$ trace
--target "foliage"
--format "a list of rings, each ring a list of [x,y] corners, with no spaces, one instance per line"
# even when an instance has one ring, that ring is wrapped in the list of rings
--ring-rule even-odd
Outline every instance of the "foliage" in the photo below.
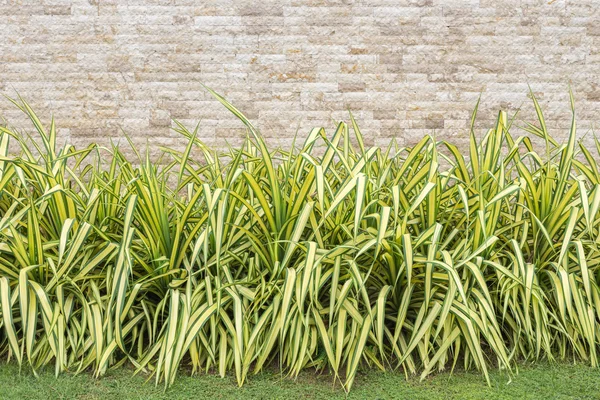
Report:
[[[272,363],[293,377],[309,367],[330,371],[349,391],[360,365],[427,375],[432,371],[460,365],[479,370],[489,382],[489,367],[515,371],[515,361],[574,357],[598,365],[600,304],[599,275],[600,174],[595,155],[577,142],[574,116],[567,144],[560,145],[548,135],[540,107],[533,99],[540,125],[526,125],[528,136],[512,137],[506,113],[500,112],[496,125],[479,142],[472,128],[467,157],[453,144],[427,136],[413,147],[366,148],[356,122],[341,123],[329,138],[321,128],[312,130],[300,148],[270,150],[252,123],[220,96],[212,93],[247,126],[249,135],[242,147],[221,154],[204,145],[195,131],[177,123],[175,130],[189,141],[184,151],[165,148],[166,163],[153,163],[146,153],[133,162],[118,148],[58,146],[54,120],[47,129],[23,99],[13,101],[32,121],[38,136],[32,140],[6,127],[0,127],[0,354],[36,370],[53,363],[56,372],[92,370],[97,377],[127,362],[170,386],[182,366],[190,366],[193,372],[216,370],[222,375],[233,370],[239,384]],[[530,135],[541,136],[546,146],[543,155],[535,151]],[[20,148],[17,156],[9,152],[9,139]]]

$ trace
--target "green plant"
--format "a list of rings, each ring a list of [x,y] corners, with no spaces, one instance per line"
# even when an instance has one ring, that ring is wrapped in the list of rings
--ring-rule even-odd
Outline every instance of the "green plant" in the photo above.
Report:
[[[271,151],[253,125],[221,96],[210,92],[247,126],[249,135],[243,146],[221,154],[203,144],[197,133],[176,122],[175,130],[189,140],[184,152],[164,148],[165,163],[154,163],[142,153],[133,165],[118,147],[57,148],[54,120],[47,130],[23,99],[12,101],[32,120],[38,135],[31,141],[7,127],[0,127],[0,326],[0,354],[36,369],[54,362],[55,372],[92,370],[97,377],[127,362],[170,386],[182,364],[190,366],[193,373],[215,369],[222,375],[233,369],[239,384],[271,362],[293,377],[309,366],[329,372],[349,390],[360,365],[425,375],[458,364],[479,370],[487,380],[490,365],[513,372],[516,361],[576,357],[597,366],[600,309],[599,270],[600,174],[595,155],[576,141],[575,118],[566,144],[560,145],[548,135],[540,107],[534,98],[540,126],[529,125],[524,129],[547,143],[544,155],[537,154],[528,136],[512,137],[506,113],[500,112],[496,125],[478,142],[472,128],[468,159],[453,144],[427,136],[412,148],[366,148],[356,122],[351,117],[352,135],[346,123],[340,123],[331,138],[321,129],[312,130],[301,147]],[[20,148],[18,156],[9,152],[9,139]]]

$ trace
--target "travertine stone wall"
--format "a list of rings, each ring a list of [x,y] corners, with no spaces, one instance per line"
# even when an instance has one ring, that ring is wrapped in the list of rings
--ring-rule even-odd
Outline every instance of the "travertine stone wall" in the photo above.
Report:
[[[478,128],[491,123],[500,108],[512,111],[523,105],[520,117],[527,119],[533,116],[527,96],[529,83],[545,109],[549,127],[564,138],[569,125],[568,86],[574,90],[582,136],[600,117],[600,0],[286,0],[236,1],[214,0],[0,0],[0,94],[22,94],[46,120],[53,112],[62,138],[78,145],[122,136],[120,127],[129,132],[137,143],[181,145],[184,141],[169,130],[173,118],[191,126],[201,122],[200,136],[210,145],[237,144],[245,133],[240,124],[202,89],[202,82],[223,94],[257,124],[271,143],[285,145],[297,131],[302,137],[314,126],[332,127],[335,120],[347,118],[347,109],[353,110],[370,144],[387,144],[393,136],[408,146],[428,132],[460,141],[466,139],[468,122],[477,98],[482,94]],[[26,126],[22,117],[7,100],[0,100],[0,113],[14,125]]]

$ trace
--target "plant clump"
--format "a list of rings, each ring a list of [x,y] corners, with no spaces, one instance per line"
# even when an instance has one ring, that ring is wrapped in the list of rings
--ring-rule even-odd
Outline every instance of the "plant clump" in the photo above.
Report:
[[[366,148],[356,122],[340,123],[331,136],[322,129],[313,129],[299,148],[270,149],[254,126],[238,110],[213,91],[214,95],[247,126],[249,136],[241,147],[222,152],[208,148],[193,131],[176,122],[175,130],[189,141],[184,150],[163,149],[169,161],[160,165],[142,154],[133,162],[115,145],[105,150],[93,144],[86,148],[58,147],[54,121],[46,128],[24,100],[13,101],[30,117],[37,132],[33,142],[7,127],[0,127],[0,354],[34,370],[54,364],[56,373],[90,371],[99,376],[126,363],[169,386],[183,365],[195,372],[214,370],[223,375],[231,371],[241,386],[248,376],[273,364],[292,377],[307,367],[327,371],[349,391],[360,366],[428,375],[432,371],[459,366],[480,371],[487,380],[489,367],[515,372],[518,360],[577,358],[598,366],[600,303],[598,280],[600,272],[600,174],[596,155],[576,141],[575,117],[566,143],[560,144],[548,135],[539,104],[533,100],[540,121],[525,127],[526,136],[514,137],[504,112],[479,142],[472,128],[467,155],[451,143],[428,136],[412,147]],[[540,136],[547,148],[538,154],[530,138]]]

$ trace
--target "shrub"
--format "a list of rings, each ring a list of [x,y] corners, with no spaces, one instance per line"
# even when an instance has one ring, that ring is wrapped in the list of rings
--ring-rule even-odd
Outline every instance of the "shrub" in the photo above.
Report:
[[[56,372],[92,370],[96,377],[127,362],[170,386],[183,364],[195,371],[217,370],[222,376],[233,369],[240,386],[251,372],[257,372],[274,363],[292,377],[310,367],[329,372],[349,390],[360,365],[427,375],[433,370],[460,365],[481,371],[486,380],[490,366],[513,372],[517,361],[577,357],[597,366],[600,309],[599,272],[600,173],[594,156],[585,146],[576,144],[575,118],[566,144],[560,145],[548,135],[540,107],[533,99],[540,125],[527,125],[528,136],[512,137],[505,112],[479,143],[472,128],[467,158],[455,145],[427,136],[412,148],[366,148],[356,122],[340,123],[331,137],[321,129],[312,130],[300,148],[269,150],[258,131],[230,103],[212,93],[246,124],[249,135],[243,146],[222,154],[203,145],[197,133],[176,122],[175,130],[189,141],[184,151],[163,149],[170,161],[159,165],[142,154],[134,165],[119,148],[57,146],[54,121],[47,130],[24,100],[14,101],[30,118],[40,136],[33,142],[7,128],[0,128],[0,326],[0,354],[36,370],[53,362]],[[546,146],[542,155],[533,148],[532,135],[541,137]],[[18,156],[9,153],[9,138],[20,148]]]

